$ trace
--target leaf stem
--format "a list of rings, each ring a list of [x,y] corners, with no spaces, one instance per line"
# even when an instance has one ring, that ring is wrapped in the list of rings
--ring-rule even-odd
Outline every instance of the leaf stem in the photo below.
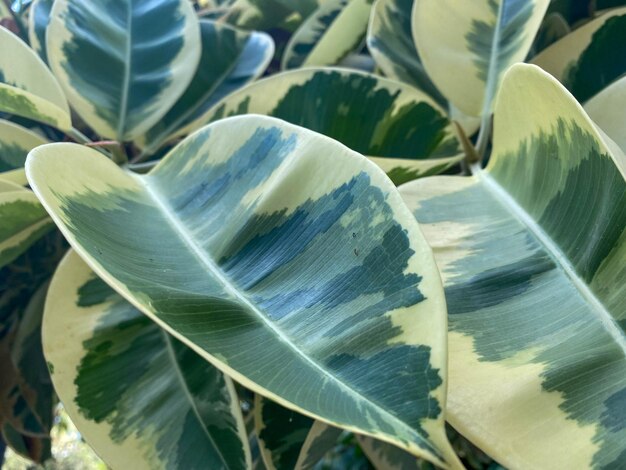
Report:
[[[481,125],[477,141],[476,148],[476,152],[479,158],[479,161],[484,165],[488,156],[487,151],[488,145],[491,137],[492,129],[492,119],[491,115],[487,115],[482,118]]]
[[[65,131],[68,136],[72,138],[75,142],[85,144],[92,143],[92,140],[90,139],[77,129],[73,127],[69,130]]]

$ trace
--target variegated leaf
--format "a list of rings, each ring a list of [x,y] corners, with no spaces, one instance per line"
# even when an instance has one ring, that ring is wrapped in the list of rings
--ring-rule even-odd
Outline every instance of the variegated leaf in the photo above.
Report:
[[[510,468],[575,468],[616,469],[626,461],[626,309],[626,158],[620,151],[611,151],[577,102],[555,79],[535,66],[517,65],[507,74],[495,112],[494,150],[487,170],[475,169],[473,177],[438,177],[421,180],[402,187],[403,196],[419,220],[434,250],[444,281],[449,314],[450,370],[448,419],[453,426],[491,456]]]
[[[533,63],[539,66],[550,73],[562,82],[580,102],[586,101],[626,73],[626,58],[618,45],[626,42],[626,8],[619,8],[608,12],[589,22],[546,49],[533,59]]]
[[[194,77],[186,91],[162,119],[148,131],[142,139],[146,154],[155,150],[174,132],[198,118],[220,99],[257,78],[265,71],[274,54],[274,42],[268,34],[256,32],[243,32],[225,24],[207,20],[200,21],[202,44],[202,55]]]
[[[224,18],[231,24],[249,30],[268,30],[283,25],[287,18],[297,13],[301,21],[317,8],[319,4],[326,0],[235,0],[228,8],[228,12]]]
[[[365,73],[340,69],[324,68],[286,72],[257,82],[234,93],[218,103],[187,130],[199,127],[203,123],[217,120],[227,116],[250,113],[273,116],[327,135],[358,152],[371,157],[384,169],[396,184],[429,174],[440,172],[459,162],[462,157],[462,151],[446,112],[429,97],[413,87]]]
[[[547,8],[550,0],[483,0],[459,3],[455,0],[415,0],[413,11],[412,27],[415,43],[427,72],[437,87],[455,106],[468,115],[487,117],[490,113],[505,70],[514,63],[523,61],[529,51]]]
[[[267,116],[240,116],[213,123],[183,141],[146,176],[124,170],[94,150],[74,144],[52,144],[35,149],[26,161],[29,181],[70,243],[101,277],[147,315],[244,386],[285,406],[333,425],[376,436],[449,468],[456,463],[444,433],[446,358],[445,303],[435,263],[415,221],[388,178],[373,163],[331,139]]]
[[[283,469],[304,470],[313,469],[328,451],[334,447],[343,431],[339,428],[334,427],[303,415],[297,412],[286,408],[266,398],[256,395],[254,409],[255,426],[261,454],[267,470],[279,470]]]
[[[251,463],[246,432],[233,382],[189,348],[167,333],[130,304],[94,274],[75,252],[71,251],[61,263],[53,279],[47,301],[43,327],[45,355],[50,365],[54,384],[68,414],[86,440],[111,467],[117,469],[247,469]]]
[[[414,0],[377,0],[373,8],[367,33],[367,46],[377,65],[386,76],[412,85],[423,91],[437,101],[442,107],[447,108],[448,102],[432,82],[423,65],[420,58],[412,36],[411,15]]]
[[[54,0],[34,0],[30,8],[29,18],[28,33],[30,44],[31,46],[43,60],[47,62],[46,41],[46,31],[50,20],[50,16]]]
[[[0,178],[2,178],[2,173],[12,170],[23,168],[28,152],[38,146],[47,143],[47,140],[35,133],[23,127],[12,122],[0,119]]]
[[[321,4],[317,10],[308,17],[291,38],[284,53],[281,65],[283,69],[291,69],[306,66],[316,66],[335,65],[362,45],[366,33],[369,16],[373,0],[327,0]]]
[[[412,455],[393,445],[365,436],[357,436],[357,440],[362,450],[377,470],[424,470],[424,462],[417,459]]]
[[[48,124],[63,130],[71,129],[71,122],[69,106],[61,88],[53,75],[43,62],[31,48],[18,37],[3,27],[0,27],[0,112],[12,114]]]
[[[23,188],[19,190],[0,192],[0,267],[4,266],[12,261],[25,251],[37,240],[54,226],[44,209],[33,192]]]
[[[626,77],[615,82],[597,94],[585,104],[585,110],[597,125],[621,148],[623,152],[626,152]]]
[[[139,136],[160,120],[187,88],[199,62],[201,50],[199,24],[189,0],[123,0],[116,2],[96,0],[55,0],[48,28],[46,48],[50,65],[63,87],[72,106],[90,127],[103,137],[127,141]]]

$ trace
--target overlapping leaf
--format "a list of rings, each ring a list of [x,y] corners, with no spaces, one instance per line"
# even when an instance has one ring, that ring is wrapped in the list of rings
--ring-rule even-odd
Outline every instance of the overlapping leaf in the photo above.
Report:
[[[241,31],[222,23],[206,20],[200,21],[202,44],[202,54],[195,74],[188,88],[162,119],[150,129],[142,139],[146,153],[156,149],[168,137],[177,130],[198,118],[212,105],[228,94],[254,80],[264,72],[273,56],[274,44],[270,36],[264,33]]]
[[[26,168],[30,183],[72,245],[100,276],[152,319],[245,386],[285,406],[334,425],[381,438],[449,468],[457,462],[444,436],[446,358],[445,303],[434,259],[414,220],[386,175],[366,159],[327,137],[266,116],[242,116],[216,122],[186,139],[146,176],[127,172],[93,150],[73,144],[55,144],[39,147],[30,153]]]
[[[582,26],[548,48],[534,58],[533,62],[560,80],[580,102],[586,101],[626,73],[626,58],[618,45],[626,42],[626,8],[619,8],[608,12]]]
[[[341,69],[325,68],[301,70],[283,73],[255,83],[234,93],[215,105],[206,115],[191,125],[188,129],[228,116],[249,113],[273,116],[324,134],[341,142],[356,151],[372,158],[397,184],[425,175],[438,173],[459,162],[462,157],[460,145],[455,136],[454,130],[444,111],[427,95],[409,86],[369,74]]]
[[[597,125],[621,148],[623,152],[626,152],[626,78],[622,78],[601,91],[597,94],[585,104],[585,110]]]
[[[626,458],[626,336],[623,331],[626,325],[626,160],[623,154],[607,145],[576,101],[554,78],[534,66],[517,65],[507,74],[495,113],[494,151],[487,170],[475,170],[473,178],[435,177],[405,185],[401,190],[432,244],[444,281],[449,314],[450,370],[448,418],[455,428],[492,456],[510,468],[619,468]]]
[[[50,16],[54,0],[34,0],[30,8],[29,18],[28,33],[30,45],[44,61],[47,61],[46,42],[46,31],[50,20]]]
[[[472,116],[487,116],[491,113],[493,101],[500,85],[504,71],[513,64],[524,60],[530,48],[550,0],[484,0],[460,3],[454,0],[415,0],[412,22],[412,30],[418,51],[427,72],[438,88],[451,102],[463,112]]]
[[[0,119],[0,180],[9,181],[13,182],[19,185],[25,185],[26,181],[23,168],[28,152],[37,146],[47,143],[45,139],[39,135],[23,127],[8,121]]]
[[[87,441],[111,467],[144,469],[175,468],[247,469],[250,464],[250,454],[238,400],[232,382],[192,350],[167,333],[135,308],[95,275],[73,250],[63,260],[52,282],[46,308],[43,331],[45,354],[52,370],[55,387],[69,415]]]
[[[53,75],[43,62],[31,48],[15,35],[3,27],[0,27],[0,112],[12,114],[48,124],[63,130],[71,129],[71,122],[69,106],[61,88]]]
[[[314,468],[328,451],[335,446],[342,430],[285,408],[270,400],[257,395],[255,399],[254,411],[255,427],[261,452],[266,468],[270,470],[285,469],[304,470]]]
[[[126,141],[139,136],[160,120],[186,89],[192,78],[199,60],[201,51],[199,24],[189,0],[125,0],[118,2],[94,0],[55,0],[48,27],[46,48],[50,66],[61,83],[72,106],[90,127],[103,137]]]
[[[4,266],[15,259],[44,234],[53,228],[53,223],[33,192],[11,183],[2,181],[0,188],[0,234],[0,267]]]
[[[373,0],[326,0],[308,17],[291,38],[286,47],[281,64],[283,69],[291,69],[306,66],[315,66],[336,65],[349,54],[359,48],[365,37],[371,6]]]

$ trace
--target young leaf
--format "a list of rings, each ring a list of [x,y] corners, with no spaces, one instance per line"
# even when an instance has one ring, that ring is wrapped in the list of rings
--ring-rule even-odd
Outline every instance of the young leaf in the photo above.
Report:
[[[51,72],[33,50],[18,37],[0,25],[0,112],[13,114],[54,126],[63,130],[72,129],[69,106],[61,88]]]
[[[483,0],[459,3],[455,0],[415,0],[412,21],[412,29],[416,46],[427,72],[437,87],[455,106],[468,115],[486,117],[491,113],[493,102],[500,85],[504,71],[513,64],[524,60],[529,50],[549,4],[549,0]]]
[[[366,73],[339,69],[324,68],[300,70],[282,73],[250,85],[227,97],[217,104],[187,130],[195,128],[203,123],[238,114],[263,114],[279,118],[324,134],[337,140],[354,150],[370,157],[385,170],[396,184],[429,174],[436,174],[459,162],[462,157],[460,145],[456,138],[454,129],[444,110],[425,94],[409,86]]]
[[[127,141],[140,135],[161,119],[186,89],[192,78],[200,57],[201,50],[199,24],[191,3],[187,0],[164,0],[156,3],[149,0],[123,0],[114,4],[97,0],[56,0],[53,5],[47,35],[47,51],[49,64],[62,85],[73,108],[101,137]]]
[[[375,165],[332,139],[269,117],[241,116],[215,122],[184,140],[146,176],[124,170],[94,150],[74,144],[52,144],[34,149],[27,161],[28,179],[72,246],[104,280],[165,329],[243,385],[287,407],[336,426],[379,437],[449,468],[456,463],[444,433],[446,345],[445,302],[435,262],[418,226],[388,178]]]
[[[405,185],[401,190],[432,244],[444,281],[449,312],[450,372],[448,419],[453,426],[491,456],[510,468],[619,468],[626,455],[626,337],[624,330],[626,323],[626,161],[623,153],[611,151],[577,102],[555,79],[535,66],[517,65],[507,72],[495,112],[494,150],[487,170],[476,170],[473,177],[435,177]]]
[[[75,252],[70,251],[61,263],[51,283],[43,324],[44,350],[52,372],[53,382],[68,414],[87,441],[111,467],[146,469],[173,468],[247,469],[251,462],[246,432],[233,383],[196,353],[163,330],[124,299],[94,274]]]

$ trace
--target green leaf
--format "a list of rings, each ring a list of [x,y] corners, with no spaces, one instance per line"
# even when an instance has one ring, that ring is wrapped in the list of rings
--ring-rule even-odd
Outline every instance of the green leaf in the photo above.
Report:
[[[88,0],[55,0],[47,35],[47,50],[49,63],[64,89],[71,104],[85,122],[102,137],[128,141],[140,135],[161,119],[182,94],[190,83],[199,61],[201,50],[199,25],[191,3],[187,0],[165,0],[155,3],[148,0],[123,0],[112,6],[111,1]]]
[[[261,454],[268,470],[284,469],[305,470],[314,468],[327,452],[335,446],[339,437],[344,432],[340,429],[312,419],[297,412],[286,408],[257,394],[255,397],[254,412],[255,425]]]
[[[29,181],[72,246],[102,278],[147,315],[242,385],[287,407],[334,425],[382,438],[450,468],[456,463],[444,433],[446,358],[445,302],[435,262],[415,220],[388,179],[374,164],[331,139],[273,118],[258,116],[241,116],[213,123],[183,141],[146,176],[124,170],[94,150],[74,144],[53,144],[36,148],[26,161]]]
[[[2,223],[0,227],[0,267],[4,266],[12,261],[29,248],[37,240],[54,226],[47,214],[32,191],[22,188],[18,190],[0,192],[0,219]]]
[[[53,382],[69,416],[90,445],[112,468],[247,469],[250,464],[250,453],[238,399],[232,381],[192,350],[166,332],[135,308],[95,275],[73,250],[62,261],[53,279],[48,296],[43,327],[45,355],[53,371]]]
[[[576,101],[553,77],[534,66],[517,65],[506,76],[495,112],[494,148],[487,170],[476,169],[472,177],[434,177],[407,184],[401,190],[434,249],[444,281],[449,314],[449,349],[450,381],[447,419],[457,430],[508,468],[541,468],[545,467],[606,469],[619,468],[626,455],[626,309],[626,156],[608,146]]]
[[[29,39],[31,46],[44,61],[47,62],[46,41],[46,31],[50,20],[50,16],[54,0],[34,0],[30,8],[29,18],[28,33]]]
[[[385,170],[397,184],[427,174],[432,174],[446,169],[460,161],[462,151],[453,127],[446,114],[430,97],[410,86],[365,73],[340,69],[325,68],[300,70],[282,73],[257,82],[234,93],[218,103],[201,118],[187,128],[187,132],[207,122],[238,114],[262,114],[275,117],[329,136],[356,151],[370,157]]]
[[[292,69],[305,66],[316,66],[335,65],[362,45],[366,33],[372,0],[325,0],[313,14],[307,18],[291,38],[286,47],[281,64],[282,69]]]
[[[266,69],[273,56],[274,50],[274,43],[271,37],[265,33],[241,31],[225,24],[207,20],[200,21],[202,44],[202,54],[195,75],[186,91],[162,119],[149,130],[143,138],[145,146],[144,152],[149,153],[157,148],[174,132],[198,118],[212,105],[225,96],[259,77]]]
[[[30,119],[54,126],[62,130],[72,129],[69,106],[61,88],[53,75],[43,62],[31,48],[18,37],[3,27],[0,27],[0,111]]]
[[[562,82],[580,102],[586,101],[626,73],[626,59],[617,44],[623,44],[626,39],[626,8],[619,8],[608,12],[589,22],[546,49],[533,59],[534,63],[550,73]]]
[[[626,77],[615,82],[597,94],[585,104],[585,110],[597,125],[621,148],[623,152],[626,152],[626,124],[624,120],[624,111],[626,108]]]
[[[0,173],[20,168],[23,168],[28,152],[38,146],[47,143],[46,139],[35,133],[19,125],[13,123],[9,121],[0,119]]]
[[[416,0],[413,12],[412,27],[415,43],[427,72],[437,87],[455,106],[468,115],[486,117],[491,114],[494,99],[498,91],[504,71],[513,64],[524,60],[529,51],[547,8],[550,0],[484,0],[460,3],[455,0]]]

